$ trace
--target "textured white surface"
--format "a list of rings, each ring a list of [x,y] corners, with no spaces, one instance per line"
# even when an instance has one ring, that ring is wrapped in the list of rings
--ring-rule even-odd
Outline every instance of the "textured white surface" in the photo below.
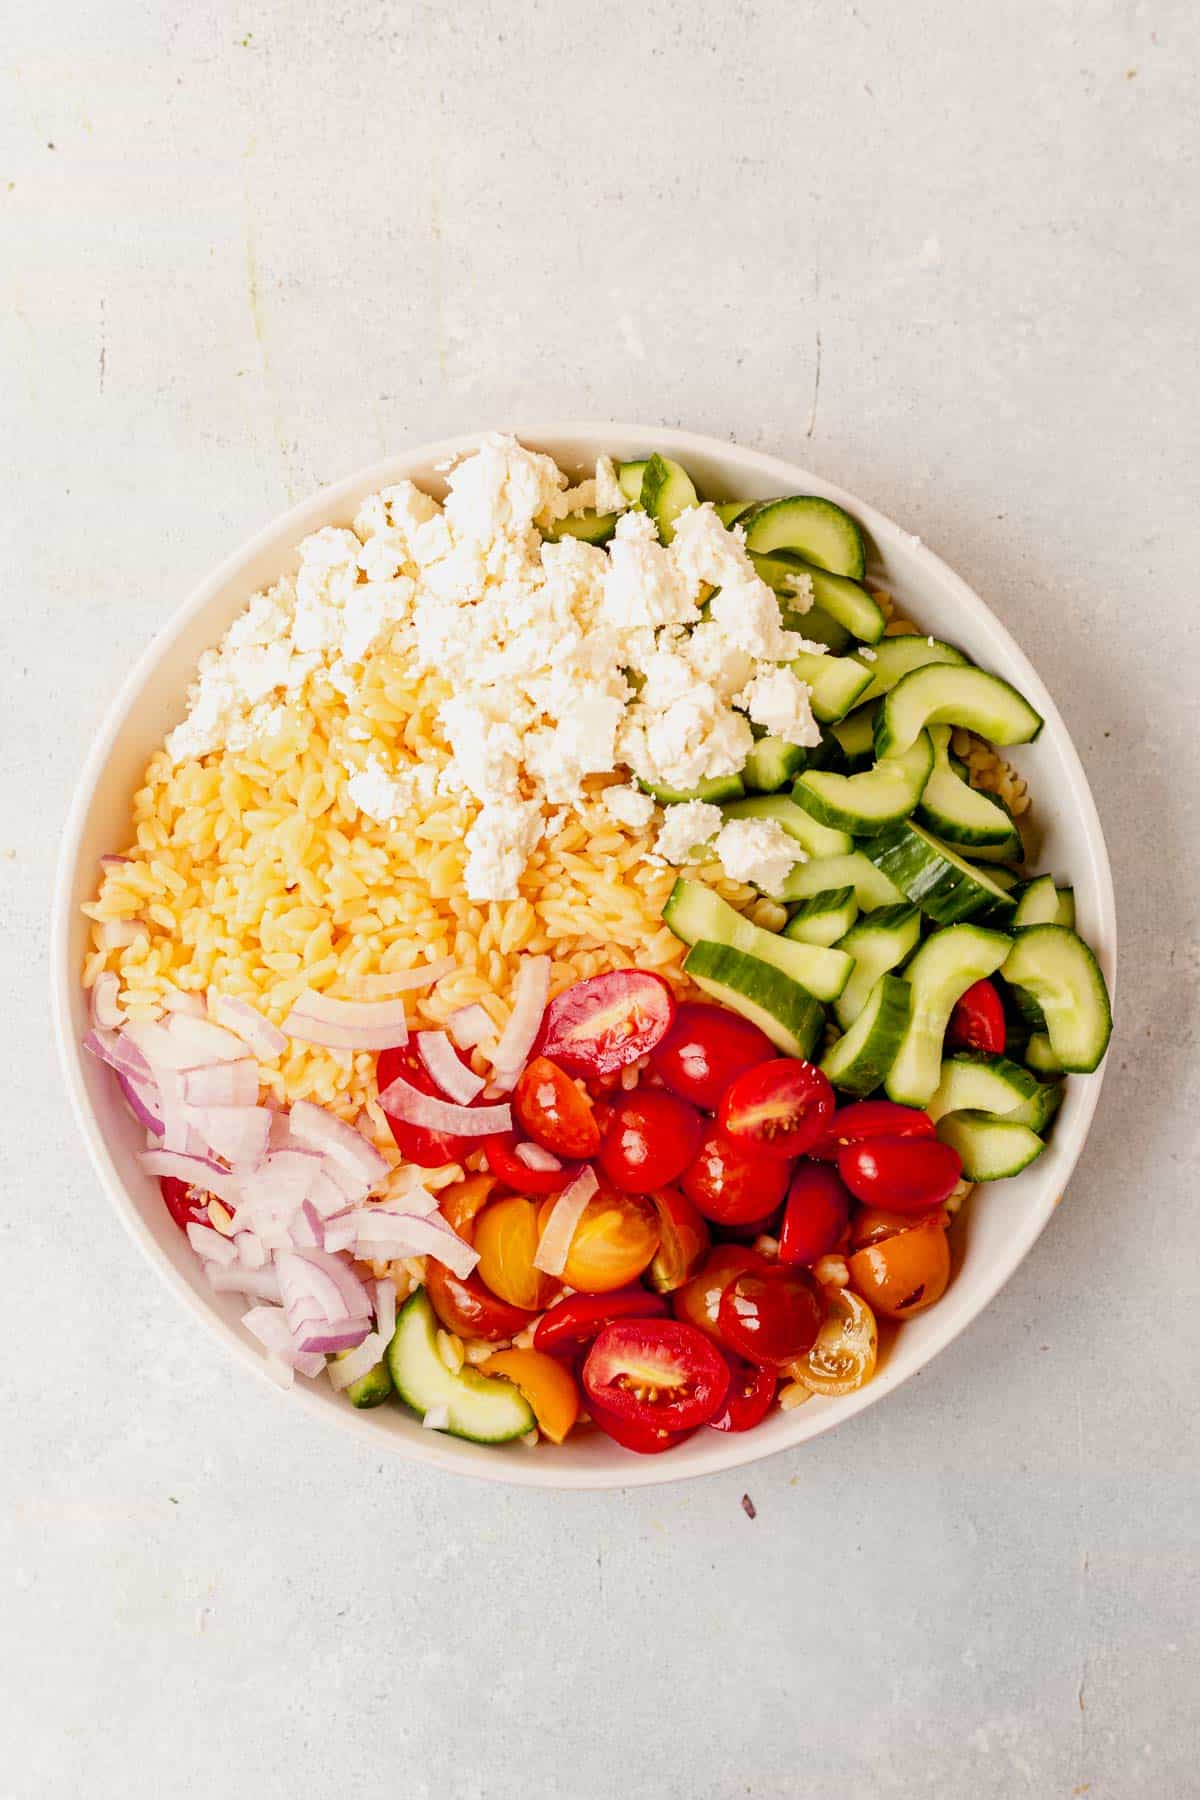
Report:
[[[1196,1787],[1195,1379],[1196,799],[1186,781],[1197,675],[1196,14],[1187,2],[962,7],[913,1],[723,7],[253,3],[235,10],[113,5],[10,9],[0,93],[0,534],[4,668],[0,958],[21,1052],[7,1066],[0,1223],[9,1355],[2,1419],[0,1795],[20,1797],[389,1792],[470,1800],[697,1796],[1188,1796]],[[874,499],[945,553],[996,607],[1055,690],[1089,769],[1116,865],[1123,951],[1121,1020],[1101,1116],[1063,1209],[1009,1289],[924,1376],[841,1432],[743,1475],[638,1495],[513,1495],[369,1461],[285,1412],[179,1316],[113,1223],[60,1108],[45,1018],[44,919],[57,830],[81,756],[119,671],[198,575],[289,500],[399,443],[522,418],[612,415],[686,424],[797,457]]]

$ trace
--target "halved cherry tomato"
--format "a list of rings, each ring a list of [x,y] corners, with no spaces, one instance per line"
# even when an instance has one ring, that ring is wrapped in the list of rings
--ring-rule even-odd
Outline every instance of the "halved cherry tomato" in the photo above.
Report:
[[[731,1370],[730,1387],[722,1411],[708,1422],[710,1428],[732,1432],[745,1431],[758,1424],[769,1410],[775,1395],[778,1378],[775,1369],[746,1362],[739,1358],[727,1357]]]
[[[671,1303],[675,1316],[699,1329],[715,1342],[723,1342],[718,1323],[720,1301],[726,1287],[742,1272],[768,1268],[767,1260],[747,1247],[723,1243],[714,1248],[698,1273],[672,1294]]]
[[[650,1201],[640,1196],[621,1194],[602,1187],[588,1202],[572,1237],[562,1278],[565,1285],[585,1293],[607,1293],[624,1287],[635,1281],[653,1258],[659,1242],[658,1214]],[[539,1230],[544,1229],[555,1203],[551,1198],[543,1202],[539,1214]]]
[[[806,1354],[815,1342],[822,1323],[824,1311],[820,1288],[805,1269],[778,1265],[742,1272],[722,1292],[718,1314],[718,1327],[724,1341],[746,1360],[778,1368]]]
[[[680,1186],[706,1218],[720,1224],[741,1224],[767,1217],[783,1199],[788,1184],[788,1164],[729,1139],[714,1125],[704,1137],[694,1161],[684,1173]]]
[[[947,1030],[947,1044],[956,1048],[968,1048],[1002,1055],[1006,1046],[1006,1024],[1002,1001],[994,984],[985,978],[969,986],[952,1010]]]
[[[436,1132],[400,1119],[384,1109],[393,1138],[404,1159],[423,1167],[437,1167],[460,1160],[468,1152],[479,1147],[480,1139],[451,1133]],[[377,1059],[376,1078],[380,1094],[399,1076],[421,1093],[440,1098],[445,1098],[426,1069],[412,1043],[403,1047],[384,1050]],[[469,1059],[465,1052],[456,1051],[460,1061],[469,1068]]]
[[[852,1202],[850,1193],[836,1169],[822,1162],[804,1161],[795,1171],[790,1186],[779,1239],[779,1261],[786,1264],[811,1264],[834,1249],[846,1228]]]
[[[675,1431],[618,1415],[602,1405],[594,1397],[589,1396],[590,1414],[597,1427],[621,1446],[639,1454],[656,1454],[673,1448],[694,1434],[691,1430]]]
[[[478,1275],[488,1288],[502,1300],[527,1312],[540,1312],[550,1303],[558,1284],[554,1279],[536,1268],[533,1262],[540,1236],[537,1203],[523,1196],[511,1195],[489,1202],[475,1220],[474,1245],[479,1254]]]
[[[860,1206],[856,1209],[851,1226],[849,1244],[850,1253],[912,1228],[916,1224],[922,1222],[923,1215],[916,1217],[906,1214],[873,1207]],[[929,1216],[937,1219],[945,1230],[949,1225],[949,1216],[943,1206],[933,1210]]]
[[[552,999],[545,1013],[537,1047],[539,1054],[553,1058],[571,1073],[588,1077],[610,1074],[633,1063],[654,1048],[668,1031],[675,1013],[675,1000],[666,980],[645,970],[616,970],[577,982]]]
[[[529,1063],[518,1080],[513,1096],[513,1110],[519,1123],[530,1138],[560,1157],[582,1161],[595,1155],[600,1145],[600,1134],[590,1102],[561,1067],[545,1056],[537,1056]]]
[[[578,1161],[564,1161],[558,1170],[536,1169],[526,1164],[515,1152],[524,1139],[516,1130],[486,1137],[482,1143],[490,1171],[503,1186],[517,1192],[540,1197],[559,1193],[575,1179],[581,1169]]]
[[[180,1229],[186,1231],[188,1225],[193,1223],[208,1227],[211,1223],[207,1210],[214,1197],[209,1191],[186,1183],[176,1178],[165,1177],[160,1179],[160,1188],[164,1202],[173,1220]]]
[[[950,1256],[944,1213],[939,1209],[920,1219],[897,1219],[898,1230],[879,1231],[847,1259],[851,1285],[877,1313],[892,1319],[903,1319],[934,1304],[944,1293],[950,1277]]]
[[[485,1374],[502,1376],[515,1384],[532,1408],[539,1428],[554,1444],[561,1444],[577,1420],[580,1403],[579,1392],[574,1379],[562,1363],[536,1349],[510,1348],[495,1353],[480,1366]]]
[[[744,1072],[733,1081],[722,1097],[717,1120],[722,1131],[738,1144],[764,1156],[787,1160],[800,1154],[822,1136],[835,1112],[834,1092],[826,1076],[812,1064],[795,1058],[776,1058]]]
[[[703,1129],[701,1116],[689,1103],[663,1089],[645,1088],[626,1094],[616,1101],[601,1144],[599,1164],[612,1186],[622,1191],[647,1194],[674,1181],[692,1161],[700,1145]]]
[[[815,1342],[805,1356],[788,1367],[785,1373],[816,1393],[834,1396],[851,1392],[864,1385],[874,1372],[877,1357],[878,1337],[875,1319],[870,1308],[859,1295],[844,1289],[830,1289],[825,1292],[826,1313]]]
[[[666,1301],[637,1286],[600,1295],[573,1294],[560,1299],[544,1313],[535,1328],[533,1342],[537,1350],[555,1355],[574,1356],[587,1347],[605,1326],[621,1318],[650,1318],[667,1316]]]
[[[442,1325],[448,1330],[464,1337],[495,1341],[512,1337],[526,1328],[536,1314],[513,1305],[493,1295],[476,1274],[460,1278],[431,1257],[427,1260],[425,1286],[432,1307]]]
[[[854,1195],[865,1204],[909,1215],[919,1214],[939,1205],[951,1194],[961,1175],[962,1163],[959,1153],[933,1138],[876,1137],[866,1142],[850,1143],[838,1150],[838,1171]]]
[[[715,1112],[727,1087],[739,1075],[756,1064],[774,1059],[776,1050],[760,1028],[720,1005],[688,1001],[679,1004],[671,1027],[651,1056],[651,1066],[670,1090],[706,1110]]]
[[[827,1132],[808,1149],[807,1155],[826,1161],[835,1161],[842,1146],[884,1136],[930,1138],[935,1136],[935,1125],[926,1112],[885,1100],[866,1100],[846,1106],[836,1113]]]
[[[657,1209],[660,1229],[660,1244],[644,1276],[648,1284],[657,1294],[669,1293],[681,1286],[696,1270],[710,1246],[710,1234],[704,1219],[692,1203],[677,1187],[669,1186],[657,1190],[651,1197]]]
[[[705,1423],[720,1411],[730,1384],[730,1369],[720,1351],[696,1328],[672,1319],[617,1322],[605,1328],[594,1342],[584,1364],[583,1379],[586,1394],[610,1415],[671,1431],[683,1431]]]
[[[468,1176],[444,1190],[438,1196],[439,1210],[451,1228],[468,1242],[473,1242],[474,1220],[489,1198],[497,1183],[491,1174],[477,1173]]]

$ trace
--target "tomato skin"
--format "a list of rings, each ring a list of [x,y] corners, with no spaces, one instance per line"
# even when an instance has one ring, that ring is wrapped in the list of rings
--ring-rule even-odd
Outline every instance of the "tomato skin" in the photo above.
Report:
[[[678,1005],[673,1024],[651,1057],[651,1066],[669,1090],[707,1111],[715,1112],[726,1089],[745,1070],[776,1057],[775,1047],[757,1026],[717,1004],[687,1001]]]
[[[878,1348],[878,1333],[875,1319],[870,1307],[860,1296],[849,1289],[829,1289],[825,1295],[827,1311],[816,1340],[805,1357],[788,1366],[784,1373],[815,1393],[836,1396],[855,1391],[869,1381],[875,1370]]]
[[[808,1156],[834,1163],[842,1146],[880,1137],[903,1137],[934,1138],[935,1125],[926,1112],[887,1100],[868,1100],[852,1103],[836,1113],[828,1131],[808,1149]]]
[[[917,1219],[901,1219],[901,1229],[872,1237],[847,1259],[851,1286],[877,1314],[893,1319],[904,1319],[936,1303],[943,1296],[950,1277],[951,1265],[944,1213],[940,1209]]]
[[[622,1194],[602,1187],[590,1199],[573,1233],[562,1278],[564,1284],[581,1292],[595,1294],[616,1291],[636,1281],[651,1260],[659,1244],[658,1214],[650,1201],[641,1196]],[[539,1231],[545,1228],[555,1201],[543,1200],[538,1217]]]
[[[852,1197],[836,1169],[826,1163],[806,1161],[797,1166],[790,1185],[779,1240],[779,1262],[787,1264],[811,1264],[834,1249],[841,1239],[848,1223]]]
[[[620,1321],[606,1327],[594,1341],[583,1367],[583,1383],[589,1398],[611,1415],[671,1431],[685,1431],[705,1423],[721,1410],[730,1384],[730,1367],[719,1350],[695,1327],[674,1319]]]
[[[685,1101],[666,1090],[647,1088],[623,1095],[615,1104],[601,1144],[599,1165],[610,1184],[621,1191],[646,1194],[675,1181],[696,1155],[704,1131],[699,1113]]]
[[[657,1209],[660,1229],[660,1244],[644,1276],[648,1284],[657,1294],[671,1293],[692,1276],[709,1250],[711,1239],[707,1225],[699,1212],[677,1187],[669,1186],[658,1190],[651,1196]]]
[[[164,1202],[171,1217],[179,1229],[186,1232],[187,1226],[192,1223],[204,1226],[212,1225],[206,1210],[214,1196],[206,1190],[200,1189],[176,1178],[162,1176],[159,1183]],[[233,1212],[234,1208],[226,1207],[226,1211]]]
[[[1007,1029],[1003,1006],[998,990],[990,980],[982,979],[969,986],[952,1010],[947,1030],[947,1044],[955,1048],[968,1048],[1002,1055],[1006,1046]]]
[[[426,1265],[425,1287],[433,1310],[444,1328],[461,1336],[491,1341],[511,1338],[525,1329],[536,1315],[509,1303],[492,1294],[477,1275],[461,1278],[430,1257]]]
[[[949,1225],[949,1217],[942,1207],[935,1208],[929,1215],[916,1216],[874,1207],[858,1207],[852,1220],[849,1247],[851,1253],[912,1228],[926,1217],[936,1218],[945,1230]]]
[[[552,999],[546,1011],[537,1046],[538,1053],[552,1058],[571,1074],[591,1077],[611,1075],[651,1052],[669,1030],[675,1014],[675,1000],[669,984],[660,976],[642,970],[616,970],[577,982]]]
[[[385,1110],[392,1137],[405,1160],[423,1167],[439,1167],[458,1160],[469,1151],[479,1147],[480,1139],[449,1133],[437,1132],[403,1121]],[[376,1066],[376,1078],[380,1095],[398,1076],[423,1094],[444,1099],[445,1097],[425,1068],[414,1044],[380,1052]],[[456,1049],[459,1059],[466,1067],[470,1066],[467,1054]]]
[[[838,1171],[854,1196],[865,1204],[908,1215],[925,1213],[947,1199],[961,1177],[961,1156],[949,1146],[932,1139],[882,1137],[841,1147],[838,1157]]]
[[[481,1172],[467,1176],[439,1194],[439,1211],[454,1231],[469,1243],[473,1243],[474,1221],[490,1197],[496,1184],[493,1176]]]
[[[805,1152],[827,1129],[835,1110],[834,1092],[826,1076],[812,1064],[798,1059],[780,1057],[747,1070],[733,1081],[721,1099],[718,1117],[719,1128],[734,1142],[765,1157],[787,1160]]]
[[[806,1354],[816,1341],[825,1315],[820,1288],[806,1270],[776,1265],[759,1271],[749,1270],[737,1276],[722,1292],[718,1314],[718,1326],[724,1341],[746,1360],[778,1369]]]
[[[735,1143],[714,1126],[706,1133],[695,1158],[684,1173],[680,1184],[685,1194],[708,1220],[724,1225],[736,1225],[754,1222],[771,1214],[784,1197],[788,1181],[788,1164]]]
[[[581,1166],[579,1162],[564,1161],[560,1170],[535,1170],[515,1154],[516,1146],[523,1141],[520,1133],[514,1130],[508,1133],[496,1134],[482,1140],[482,1147],[486,1155],[489,1169],[499,1184],[516,1192],[539,1197],[556,1194],[564,1190],[577,1176]]]
[[[585,1160],[595,1155],[600,1146],[600,1134],[590,1103],[560,1066],[545,1056],[537,1056],[529,1063],[518,1080],[513,1096],[513,1112],[527,1135],[544,1148],[561,1157],[574,1160]]]
[[[760,1422],[770,1408],[775,1396],[778,1378],[776,1371],[765,1366],[748,1363],[739,1358],[727,1356],[731,1371],[731,1381],[724,1406],[719,1414],[708,1421],[709,1428],[730,1432],[739,1432],[751,1429]]]
[[[672,1449],[693,1435],[693,1430],[671,1431],[626,1418],[614,1413],[589,1396],[589,1407],[592,1419],[599,1429],[623,1447],[639,1454],[656,1454]]]
[[[583,1351],[606,1326],[622,1318],[645,1318],[666,1317],[668,1312],[665,1300],[638,1287],[632,1287],[600,1295],[573,1294],[560,1299],[544,1313],[535,1328],[533,1342],[535,1349],[549,1354],[572,1357]]]
[[[562,1363],[534,1349],[512,1347],[493,1354],[481,1367],[485,1374],[502,1376],[514,1384],[532,1407],[539,1430],[555,1444],[561,1444],[577,1421],[580,1405],[580,1394],[574,1379]]]
[[[749,1248],[733,1244],[723,1244],[715,1247],[698,1273],[672,1294],[671,1305],[674,1316],[702,1331],[715,1343],[724,1343],[719,1326],[719,1306],[725,1288],[741,1273],[768,1267],[766,1259]]]
[[[479,1252],[478,1275],[485,1286],[502,1301],[528,1312],[539,1312],[549,1304],[559,1283],[538,1269],[533,1264],[540,1233],[537,1203],[523,1196],[511,1195],[490,1201],[477,1216],[474,1229],[474,1248]]]

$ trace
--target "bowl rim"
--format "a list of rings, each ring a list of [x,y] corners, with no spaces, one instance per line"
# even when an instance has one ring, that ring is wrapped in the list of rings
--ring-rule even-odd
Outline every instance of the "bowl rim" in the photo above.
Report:
[[[280,1394],[255,1346],[239,1334],[167,1260],[141,1217],[105,1140],[85,1085],[82,1050],[71,1019],[79,975],[70,958],[74,882],[81,837],[113,747],[136,698],[171,644],[244,567],[281,542],[291,546],[340,512],[354,496],[405,478],[414,467],[444,464],[478,447],[486,429],[402,449],[321,488],[275,517],[220,562],[167,618],[126,674],[91,741],[64,824],[54,885],[50,949],[51,1003],[59,1058],[71,1103],[95,1171],[126,1230],[160,1277],[213,1336]],[[350,1407],[330,1408],[302,1381],[287,1396],[365,1444],[454,1474],[514,1486],[577,1491],[653,1486],[729,1471],[796,1448],[880,1402],[930,1363],[978,1317],[1019,1267],[1050,1219],[1082,1153],[1101,1094],[1108,1057],[1083,1087],[1069,1142],[1057,1143],[1060,1193],[1045,1192],[974,1289],[969,1303],[949,1311],[941,1330],[917,1362],[899,1371],[887,1363],[864,1388],[841,1398],[836,1408],[806,1418],[807,1407],[795,1411],[793,1431],[768,1447],[755,1447],[756,1434],[710,1434],[715,1442],[697,1463],[672,1468],[673,1458],[625,1456],[620,1464],[558,1470],[550,1454],[466,1462],[457,1441],[431,1431],[426,1441],[371,1430],[370,1416]],[[1090,862],[1098,914],[1096,936],[1113,1000],[1116,994],[1117,920],[1111,869],[1103,831],[1084,768],[1060,711],[1029,659],[981,597],[929,547],[860,497],[791,461],[705,434],[643,424],[604,421],[529,424],[512,431],[527,446],[575,444],[581,463],[624,441],[670,451],[683,463],[690,457],[729,461],[786,491],[813,491],[853,511],[881,550],[899,540],[917,563],[961,608],[970,629],[1001,643],[1062,751]]]

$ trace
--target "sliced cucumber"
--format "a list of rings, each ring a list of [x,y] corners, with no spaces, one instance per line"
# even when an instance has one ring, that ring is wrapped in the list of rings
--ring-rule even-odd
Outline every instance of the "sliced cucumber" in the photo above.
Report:
[[[794,745],[778,737],[767,736],[757,741],[748,756],[742,771],[742,779],[746,788],[759,793],[772,793],[789,786],[796,775],[806,767],[809,753],[803,747]]]
[[[818,567],[789,551],[783,550],[768,560],[775,566],[809,578],[814,602],[849,632],[853,638],[871,645],[882,639],[886,628],[886,616],[873,596],[858,582]]]
[[[858,773],[873,766],[875,761],[873,727],[876,708],[873,704],[859,707],[844,719],[831,727],[831,734],[841,747],[851,773]]]
[[[893,824],[863,846],[866,854],[923,911],[938,924],[950,924],[969,917],[988,906],[1011,917],[1012,902],[1009,894],[984,871],[972,866],[951,848],[939,842],[913,820]]]
[[[1012,1111],[1004,1115],[1008,1121],[1025,1125],[1044,1137],[1047,1129],[1062,1104],[1065,1084],[1060,1080],[1039,1081],[1036,1093]]]
[[[759,503],[747,500],[737,500],[715,504],[714,509],[722,524],[728,529]]]
[[[916,948],[920,937],[921,916],[918,908],[904,902],[879,907],[859,919],[837,946],[856,958],[853,973],[835,1004],[835,1015],[843,1031],[847,1031],[859,1015],[880,978],[903,964]]]
[[[385,1358],[398,1398],[421,1415],[436,1407],[447,1407],[449,1421],[442,1429],[455,1436],[482,1443],[501,1443],[521,1436],[535,1427],[534,1413],[516,1387],[502,1379],[485,1377],[466,1365],[455,1375],[443,1364],[436,1345],[437,1320],[423,1288],[417,1288],[402,1308]]]
[[[1020,885],[1019,877],[1011,869],[1002,867],[988,869],[982,872],[996,885],[1006,893],[1010,893]]]
[[[794,868],[785,879],[778,898],[787,903],[801,901],[827,889],[849,885],[853,886],[859,907],[864,911],[891,906],[904,902],[903,892],[861,851],[845,854],[815,858]]]
[[[846,886],[820,892],[801,903],[790,919],[782,935],[787,938],[827,947],[837,944],[854,925],[859,910],[853,886]]]
[[[814,604],[808,611],[800,612],[788,607],[786,595],[780,595],[784,627],[799,632],[809,641],[824,644],[831,655],[841,655],[852,647],[854,641],[850,633],[820,607]]]
[[[884,1081],[904,1040],[910,1023],[913,998],[908,982],[889,973],[882,975],[852,1026],[827,1052],[819,1066],[836,1087],[859,1096],[869,1094]]]
[[[820,770],[803,772],[792,789],[794,801],[822,824],[860,836],[875,837],[884,826],[908,817],[920,801],[934,765],[934,754],[929,734],[923,732],[910,749],[901,755],[878,760],[872,769],[847,776]]]
[[[933,746],[933,768],[921,797],[918,812],[919,819],[941,839],[970,849],[979,856],[981,846],[987,846],[1001,860],[1020,859],[1023,845],[1009,813],[999,798],[972,787],[951,765],[949,754],[950,726],[934,725],[927,732]]]
[[[747,548],[765,554],[782,549],[791,550],[818,568],[859,582],[865,570],[866,554],[862,532],[851,516],[833,502],[814,496],[791,496],[759,505],[746,523]]]
[[[894,1101],[924,1108],[935,1093],[940,1081],[944,1039],[951,1012],[961,995],[976,981],[994,974],[1009,955],[1013,941],[1005,935],[968,924],[958,924],[932,934],[919,948],[904,971],[912,990],[912,1013],[907,1032],[887,1077],[887,1092]]]
[[[711,804],[719,804],[741,798],[746,793],[742,776],[736,774],[711,778],[700,783],[695,789],[681,790],[644,781],[639,778],[638,783],[642,790],[664,805],[684,803],[696,800],[701,800]]]
[[[1017,1108],[1033,1101],[1042,1085],[1032,1073],[1004,1056],[983,1052],[962,1052],[942,1062],[939,1086],[926,1107],[931,1117],[936,1120],[949,1113],[967,1109],[1008,1116]]]
[[[736,800],[724,806],[725,817],[732,819],[761,819],[774,821],[797,842],[806,855],[812,858],[833,857],[851,852],[853,841],[848,833],[824,826],[787,796],[772,794]]]
[[[871,666],[873,679],[863,695],[863,704],[879,699],[894,688],[902,678],[916,668],[938,663],[969,667],[969,659],[955,646],[917,634],[904,634],[885,638],[877,645],[875,660]]]
[[[938,1124],[938,1139],[957,1151],[962,1159],[962,1177],[972,1182],[984,1182],[1015,1176],[1043,1152],[1043,1139],[1026,1125],[980,1111],[968,1110],[946,1115]]]
[[[1072,929],[1055,923],[1022,927],[1002,970],[1007,983],[1030,994],[1044,1014],[1050,1052],[1060,1069],[1087,1073],[1098,1066],[1107,1048],[1112,1030],[1111,1008],[1105,980],[1092,951]],[[1031,1039],[1026,1058],[1034,1066],[1029,1054],[1035,1041]]]
[[[849,656],[820,655],[814,652],[803,652],[791,661],[790,666],[795,675],[810,687],[813,716],[822,723],[833,723],[844,717],[859,701],[871,678],[870,668]]]
[[[618,513],[599,514],[594,511],[585,511],[581,513],[568,515],[543,528],[542,536],[552,542],[567,537],[572,537],[592,544],[601,545],[608,542],[614,534]]]
[[[1016,906],[1013,916],[1013,925],[1056,924],[1074,928],[1074,896],[1073,889],[1057,890],[1052,877],[1047,875],[1035,879],[1022,886],[1016,895]]]
[[[701,939],[691,947],[683,965],[684,972],[706,993],[757,1024],[773,1043],[788,1055],[809,1059],[823,1029],[824,1010],[807,989],[785,974],[779,966],[727,945]]]
[[[615,466],[618,484],[631,505],[637,506],[641,499],[643,479],[648,459],[643,459],[619,463]]]
[[[344,1395],[354,1407],[362,1410],[374,1408],[384,1403],[393,1394],[393,1385],[385,1361],[380,1361],[358,1379],[343,1390]],[[331,1361],[336,1362],[352,1352],[339,1352],[332,1357]]]
[[[1023,1052],[1027,1067],[1040,1074],[1050,1076],[1065,1073],[1064,1066],[1058,1059],[1052,1047],[1050,1038],[1046,1033],[1036,1032],[1028,1037]]]
[[[655,520],[661,544],[669,544],[674,536],[675,520],[686,510],[699,504],[695,487],[687,473],[679,464],[656,453],[647,462],[643,472],[640,493],[640,505]]]
[[[876,752],[881,756],[898,754],[911,745],[921,730],[933,724],[948,723],[972,730],[996,745],[1014,745],[1034,740],[1042,728],[1043,719],[1017,690],[1007,682],[974,667],[935,666],[918,667],[900,679],[884,699],[875,723]]]
[[[703,940],[736,949],[757,960],[772,965],[819,1000],[832,1001],[841,993],[853,969],[852,958],[843,951],[790,940],[752,924],[705,884],[682,877],[676,881],[663,912],[663,920],[677,937],[691,946]]]

